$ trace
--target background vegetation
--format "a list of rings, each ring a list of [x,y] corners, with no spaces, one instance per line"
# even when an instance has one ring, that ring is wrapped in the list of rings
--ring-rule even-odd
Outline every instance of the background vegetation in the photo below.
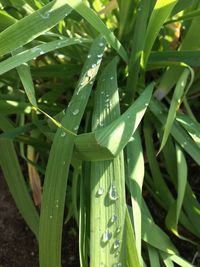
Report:
[[[199,170],[200,156],[199,93],[200,39],[199,31],[200,15],[200,5],[198,0],[87,0],[33,0],[0,0],[0,129],[0,164],[10,191],[24,219],[38,240],[41,267],[61,267],[61,240],[63,225],[73,216],[79,228],[79,246],[80,266],[87,267],[179,266],[188,267],[198,265],[200,229],[199,227],[200,217],[199,191],[195,187],[193,170]],[[181,252],[180,242],[190,249],[191,255],[185,259]]]

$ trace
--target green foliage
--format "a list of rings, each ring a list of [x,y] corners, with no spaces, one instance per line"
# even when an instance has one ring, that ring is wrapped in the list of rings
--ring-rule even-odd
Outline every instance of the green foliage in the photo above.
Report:
[[[27,0],[13,1],[1,1],[0,22],[0,132],[0,165],[9,188],[19,210],[38,241],[40,267],[61,267],[61,257],[63,224],[73,217],[79,228],[79,251],[81,267],[103,267],[176,266],[188,267],[196,265],[192,258],[186,260],[179,250],[179,239],[192,247],[195,256],[198,251],[200,208],[199,198],[192,185],[191,169],[200,165],[200,129],[198,109],[200,52],[199,23],[199,2],[194,0],[190,6],[187,1],[177,0],[157,0],[111,1],[103,0],[87,1],[75,0],[33,1]],[[22,173],[26,164],[29,172]],[[162,210],[162,216],[157,216]]]

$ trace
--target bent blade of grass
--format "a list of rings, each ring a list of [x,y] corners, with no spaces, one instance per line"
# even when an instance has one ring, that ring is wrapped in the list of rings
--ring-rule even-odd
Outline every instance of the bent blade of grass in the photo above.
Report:
[[[120,117],[116,119],[108,125],[99,130],[99,128],[93,132],[77,136],[75,140],[75,145],[78,152],[81,158],[85,160],[91,160],[110,159],[116,156],[126,145],[133,134],[136,130],[140,123],[146,111],[148,105],[151,98],[154,85],[154,83],[151,83],[138,98]],[[112,77],[107,77],[108,80],[113,78]]]
[[[0,75],[19,66],[24,63],[28,62],[34,58],[46,53],[53,51],[60,48],[76,44],[82,44],[80,43],[88,42],[88,40],[79,38],[63,38],[62,40],[58,40],[43,44],[36,46],[32,48],[19,53],[1,62],[0,63]]]
[[[69,5],[73,8],[87,21],[103,36],[106,40],[116,51],[122,58],[126,63],[128,61],[128,57],[126,52],[123,46],[122,45],[112,32],[106,26],[96,13],[90,8],[83,3],[79,4],[74,7],[73,0],[69,1],[68,0],[68,5]]]
[[[136,241],[136,245],[140,262],[142,262],[141,249],[141,216],[142,194],[142,189],[144,174],[144,160],[143,153],[140,136],[138,130],[137,130],[130,141],[127,146],[127,154],[128,174],[132,205],[133,218],[135,237]]]
[[[50,29],[58,23],[62,19],[66,16],[71,13],[72,9],[67,3],[69,1],[58,0],[54,0],[42,8],[29,15],[18,21],[14,24],[7,28],[2,32],[0,34],[1,43],[0,44],[0,56],[10,52],[31,41],[46,31]],[[73,6],[74,7],[82,1],[75,0]]]
[[[176,0],[158,0],[155,5],[153,11],[151,15],[147,29],[145,38],[144,55],[142,60],[142,64],[144,67],[145,68],[146,67],[149,56],[155,40],[163,24],[170,14],[173,8],[178,1]]]
[[[125,222],[125,185],[124,162],[123,153],[121,152],[117,157],[112,160],[91,162],[91,188],[90,239],[90,267],[103,266],[112,266],[119,263],[123,266],[125,266],[126,253],[125,230],[124,226]],[[92,122],[92,128],[95,130],[102,127],[101,125],[108,125],[120,115],[116,68],[117,60],[115,59],[107,65],[98,81],[93,115]],[[114,79],[110,79],[111,76]]]
[[[158,153],[159,154],[161,150],[162,150],[166,143],[171,130],[171,128],[175,119],[177,110],[178,110],[182,100],[184,93],[186,85],[187,80],[190,73],[191,72],[187,69],[185,69],[177,83],[173,96],[171,101],[169,110],[167,118],[164,129],[163,137],[161,143]]]
[[[61,241],[64,209],[65,205],[65,197],[67,185],[67,178],[74,145],[74,135],[70,135],[65,133],[62,128],[59,128],[56,133],[52,145],[45,175],[40,219],[39,238],[40,266],[43,267],[53,267],[61,265]],[[69,106],[68,107],[66,113],[63,118],[61,124],[75,134],[77,131],[87,103],[92,87],[95,78],[101,61],[99,61],[97,56],[103,53],[105,46],[104,38],[97,38],[94,42],[89,53],[91,56],[86,61],[83,67],[78,84],[75,90]],[[99,42],[103,42],[103,46],[99,46]],[[92,67],[94,63],[96,67]]]

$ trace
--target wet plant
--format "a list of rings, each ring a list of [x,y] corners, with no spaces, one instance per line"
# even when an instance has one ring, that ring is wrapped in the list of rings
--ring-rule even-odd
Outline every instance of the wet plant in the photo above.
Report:
[[[79,255],[81,267],[99,267],[180,266],[187,267],[194,266],[198,256],[200,232],[199,228],[200,214],[199,196],[193,188],[189,170],[191,165],[200,166],[200,129],[198,109],[199,88],[200,42],[198,31],[200,19],[200,8],[199,1],[165,0],[84,0],[34,0],[10,0],[0,2],[0,150],[0,165],[9,188],[18,208],[27,224],[38,239],[40,267],[60,267],[63,224],[73,217],[79,228]],[[186,260],[179,250],[178,241],[192,245],[194,254]],[[156,217],[156,213],[162,212],[162,216]]]

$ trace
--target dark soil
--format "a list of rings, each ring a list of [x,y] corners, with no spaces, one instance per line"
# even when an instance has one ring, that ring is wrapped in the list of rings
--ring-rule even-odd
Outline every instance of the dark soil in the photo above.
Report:
[[[18,211],[13,200],[6,184],[4,180],[1,175],[0,180],[0,267],[39,267],[38,258],[38,246],[37,242],[32,233],[26,225],[22,217]],[[77,228],[76,227],[74,221],[70,221],[67,225],[64,226],[63,247],[63,256],[62,267],[79,267],[78,244]]]

